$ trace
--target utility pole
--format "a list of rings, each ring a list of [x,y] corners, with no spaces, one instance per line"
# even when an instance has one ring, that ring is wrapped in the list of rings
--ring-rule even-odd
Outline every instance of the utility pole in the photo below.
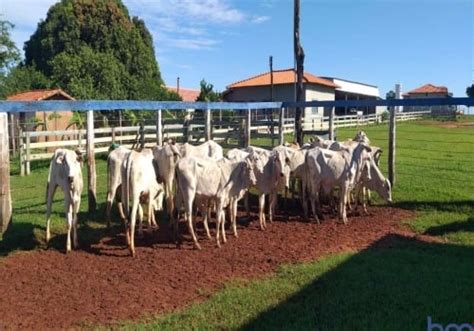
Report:
[[[305,56],[304,51],[300,42],[300,0],[294,0],[294,51],[296,66],[296,76],[297,80],[296,91],[296,102],[300,102],[304,101],[303,72],[304,74],[304,58]],[[298,106],[295,110],[295,130],[296,138],[297,142],[301,145],[303,144],[303,122],[303,107]]]
[[[273,102],[274,100],[274,91],[273,72],[273,57],[271,56],[269,57],[270,77],[270,101]],[[274,131],[275,124],[274,126],[274,118],[273,113],[274,109],[269,110],[271,111],[270,115],[271,125],[272,146],[276,145],[274,143],[275,138],[274,135],[275,132]]]

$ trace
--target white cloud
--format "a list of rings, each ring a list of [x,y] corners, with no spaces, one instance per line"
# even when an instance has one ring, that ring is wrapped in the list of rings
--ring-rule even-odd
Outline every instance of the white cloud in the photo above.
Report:
[[[252,18],[252,23],[258,24],[263,23],[269,20],[271,18],[268,16],[256,16]]]
[[[260,16],[237,8],[232,0],[123,0],[131,15],[144,19],[154,38],[156,44],[156,48],[162,50],[171,48],[193,50],[212,50],[220,44],[219,35],[236,33],[235,29],[241,24],[247,23],[254,24],[260,24],[269,20],[269,16]],[[41,19],[45,19],[48,9],[60,0],[0,0],[0,13],[3,19],[11,21],[15,26],[12,32],[12,38],[19,49],[23,48],[24,43],[32,35]]]

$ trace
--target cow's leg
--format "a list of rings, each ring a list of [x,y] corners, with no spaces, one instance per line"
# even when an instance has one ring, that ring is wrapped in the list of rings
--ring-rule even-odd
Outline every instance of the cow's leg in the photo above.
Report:
[[[139,205],[139,199],[138,194],[137,196],[133,196],[132,208],[129,227],[130,239],[129,249],[132,256],[133,258],[135,255],[135,248],[134,239],[135,229],[137,214],[141,208]],[[140,212],[143,217],[143,211],[141,210]]]
[[[275,205],[277,204],[278,198],[276,192],[271,192],[269,195],[269,220],[271,224],[273,221],[273,215],[275,211]]]
[[[362,195],[361,195],[363,210],[365,215],[368,215],[367,205],[367,201],[366,199],[370,191],[364,185],[362,188]]]
[[[153,228],[157,228],[155,227],[157,226],[154,218],[154,211],[153,204],[151,199],[150,197],[149,202],[147,205],[148,215],[148,232],[151,233]]]
[[[139,236],[142,237],[143,235],[143,218],[144,212],[143,214],[143,209],[140,204],[139,206],[138,204],[138,212],[139,230]]]
[[[265,209],[264,211],[265,205],[265,196],[264,194],[260,194],[259,199],[259,220],[261,229],[264,230],[266,226],[265,223]]]
[[[46,207],[46,242],[48,245],[50,238],[50,220],[52,205],[52,203],[57,185],[50,185],[48,182],[47,189],[47,197],[46,202],[47,200]]]
[[[78,248],[78,240],[77,231],[78,215],[77,217],[80,207],[80,197],[76,199],[74,203],[73,218],[73,246],[74,248]]]
[[[307,184],[303,181],[301,183],[301,202],[302,204],[304,217],[305,221],[307,221],[309,216],[308,214],[308,210],[306,193],[307,189],[305,185]]]
[[[106,209],[106,214],[107,228],[110,228],[111,220],[111,211],[114,199],[117,191],[117,187],[113,187],[107,192]],[[119,213],[120,211],[123,215],[123,207],[121,208],[119,208]]]
[[[212,239],[208,225],[208,220],[212,219],[211,218],[211,208],[209,204],[207,202],[206,207],[206,209],[203,222],[207,237],[209,238],[207,239]]]
[[[225,224],[226,220],[225,216],[225,212],[224,207],[221,212],[222,214],[222,218],[221,227],[223,242],[226,243],[227,241],[225,229]]]
[[[66,253],[69,253],[71,250],[71,232],[73,225],[73,202],[67,198],[65,196],[65,203],[66,215],[68,226],[67,234]]]
[[[346,187],[342,186],[340,189],[339,206],[339,216],[341,220],[342,220],[344,224],[347,224],[346,203],[347,205],[348,195],[348,190]]]
[[[237,229],[236,225],[237,207],[238,202],[235,198],[235,200],[233,200],[230,206],[231,210],[231,220],[233,229],[233,233],[236,238],[238,237]]]
[[[184,200],[186,200],[185,204],[185,208],[187,217],[188,229],[189,232],[192,237],[195,247],[200,250],[201,249],[194,231],[193,223],[192,210],[193,200],[195,200],[188,197],[189,198]]]
[[[249,200],[249,193],[248,190],[245,194],[244,203],[245,208],[247,217],[250,217],[250,213]]]

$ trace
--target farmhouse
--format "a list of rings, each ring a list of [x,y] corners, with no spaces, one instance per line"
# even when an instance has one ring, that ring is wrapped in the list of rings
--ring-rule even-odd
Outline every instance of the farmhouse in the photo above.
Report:
[[[447,87],[443,86],[436,86],[432,84],[428,83],[403,94],[404,99],[444,98],[448,98],[452,97],[452,93],[450,93]],[[427,111],[431,110],[434,114],[447,114],[451,113],[456,110],[457,106],[405,106],[404,109],[405,112],[421,111]]]
[[[73,115],[72,111],[63,111],[61,112],[46,112],[24,113],[20,113],[14,116],[14,119],[18,126],[27,131],[35,131],[41,128],[43,131],[60,130],[66,130],[67,127],[70,126]],[[61,100],[76,100],[61,89],[42,89],[40,90],[32,90],[23,92],[6,97],[8,101],[38,101]]]
[[[200,93],[200,90],[196,89],[191,89],[187,88],[177,87],[165,86],[168,91],[177,93],[182,99],[183,102],[195,102],[198,97]]]
[[[379,91],[377,86],[347,80],[333,77],[320,77],[305,71],[303,78],[305,101],[321,101],[352,100],[379,99]],[[243,102],[254,102],[271,101],[271,75],[269,71],[228,85],[224,95],[224,101]],[[295,100],[295,84],[296,76],[295,69],[273,70],[273,101],[291,101]],[[317,116],[328,116],[331,108],[314,107],[305,109],[304,116],[307,119]],[[351,114],[355,109],[345,107],[337,107],[335,110],[337,115]],[[363,110],[365,114],[377,112],[375,107],[364,107],[356,110]]]

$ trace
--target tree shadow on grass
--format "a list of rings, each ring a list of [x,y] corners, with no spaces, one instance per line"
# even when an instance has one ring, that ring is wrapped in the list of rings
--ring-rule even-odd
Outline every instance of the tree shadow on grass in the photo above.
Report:
[[[474,205],[472,200],[459,200],[457,201],[404,201],[396,202],[391,206],[399,208],[413,210],[430,210],[434,209],[439,211],[448,212],[470,211],[470,210],[474,212]]]
[[[296,330],[422,330],[427,328],[427,317],[431,316],[434,322],[446,325],[450,323],[474,323],[474,248],[470,247],[425,242],[415,239],[398,235],[387,235],[369,248],[354,255],[337,256],[335,260],[329,264],[317,263],[302,266],[306,273],[316,275],[308,284],[276,306],[260,314],[241,328],[245,330]],[[296,277],[297,273],[285,275],[282,270],[283,275],[278,277]]]
[[[441,225],[431,227],[425,230],[424,234],[435,236],[440,236],[460,232],[474,232],[474,215],[465,221],[459,221]]]

